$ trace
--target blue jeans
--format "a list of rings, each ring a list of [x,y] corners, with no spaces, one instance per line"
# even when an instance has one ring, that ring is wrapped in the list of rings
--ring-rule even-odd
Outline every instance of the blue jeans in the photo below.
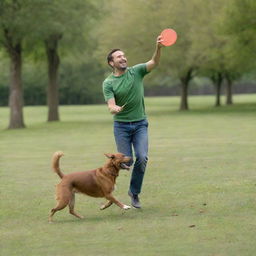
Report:
[[[130,165],[132,165],[134,161],[133,158],[133,148],[136,158],[131,177],[130,186],[130,190],[134,195],[138,195],[141,191],[141,189],[148,159],[148,120],[143,120],[135,122],[124,122],[114,121],[114,134],[118,152],[122,153],[132,158]]]

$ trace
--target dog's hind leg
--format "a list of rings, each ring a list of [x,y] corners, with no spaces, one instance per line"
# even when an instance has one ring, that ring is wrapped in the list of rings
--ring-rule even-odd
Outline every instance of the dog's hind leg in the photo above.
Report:
[[[78,214],[74,211],[75,201],[75,193],[72,193],[70,202],[69,203],[69,210],[70,214],[71,214],[81,219],[85,218],[84,217]]]
[[[58,202],[55,208],[52,209],[49,217],[49,221],[50,223],[52,222],[52,218],[54,214],[58,211],[62,210],[63,209],[68,205],[71,200],[72,193],[68,187],[67,186],[63,186],[61,183],[57,185],[56,192],[56,198]]]
[[[50,223],[52,222],[52,218],[54,214],[58,211],[62,210],[63,209],[68,205],[69,201],[62,201],[58,202],[57,206],[51,210],[51,213],[49,217],[49,221]]]
[[[99,208],[101,209],[99,210],[103,210],[111,206],[113,203],[112,201],[109,201],[107,202]]]

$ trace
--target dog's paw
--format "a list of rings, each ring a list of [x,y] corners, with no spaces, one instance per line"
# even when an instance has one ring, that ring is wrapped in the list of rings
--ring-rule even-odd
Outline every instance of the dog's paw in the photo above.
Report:
[[[106,209],[106,206],[104,205],[103,204],[100,208],[100,210],[102,210]]]
[[[124,205],[123,208],[125,210],[127,210],[131,208],[130,206],[126,205]]]

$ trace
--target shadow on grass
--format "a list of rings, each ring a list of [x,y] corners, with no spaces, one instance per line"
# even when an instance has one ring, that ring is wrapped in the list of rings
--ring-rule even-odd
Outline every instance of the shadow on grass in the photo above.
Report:
[[[95,223],[99,224],[99,222],[105,223],[108,222],[117,222],[130,220],[129,221],[135,220],[134,221],[145,219],[150,220],[151,218],[154,219],[156,215],[160,217],[163,210],[164,209],[157,208],[145,207],[142,209],[138,209],[132,208],[129,210],[120,210],[120,212],[113,212],[113,211],[108,213],[104,212],[102,212],[102,214],[95,213],[95,215],[91,215],[89,216],[84,213],[84,217],[83,219],[79,219],[75,217],[70,215],[68,218],[64,219],[61,217],[56,216],[51,224],[59,224],[72,223],[76,224],[87,223],[91,223],[89,224]]]

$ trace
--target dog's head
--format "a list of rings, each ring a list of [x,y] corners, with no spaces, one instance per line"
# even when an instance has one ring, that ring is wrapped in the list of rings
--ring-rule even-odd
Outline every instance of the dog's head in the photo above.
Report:
[[[112,165],[113,165],[118,169],[124,169],[128,170],[131,168],[127,165],[130,163],[131,159],[131,157],[125,156],[125,155],[121,153],[117,153],[113,154],[109,153],[104,155],[109,159],[110,162],[111,160]]]

